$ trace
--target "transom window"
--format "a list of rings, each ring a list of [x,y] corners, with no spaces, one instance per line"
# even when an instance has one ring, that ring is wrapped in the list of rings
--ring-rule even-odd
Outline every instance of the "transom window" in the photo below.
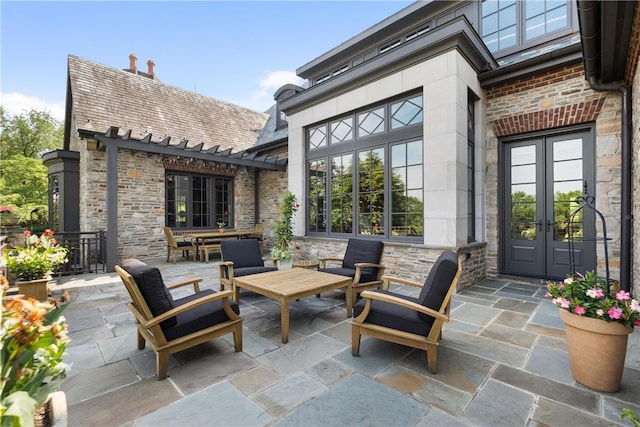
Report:
[[[495,52],[529,43],[530,41],[554,32],[570,28],[570,6],[568,0],[482,0],[482,38],[491,52]]]
[[[218,228],[220,222],[226,227],[233,227],[234,220],[232,207],[233,193],[233,178],[201,175],[166,173],[166,225],[173,228]]]
[[[423,152],[422,129],[423,115],[421,94],[415,94],[372,107],[307,128],[307,232],[312,235],[359,236],[375,236],[383,238],[409,240],[422,240],[424,223]]]

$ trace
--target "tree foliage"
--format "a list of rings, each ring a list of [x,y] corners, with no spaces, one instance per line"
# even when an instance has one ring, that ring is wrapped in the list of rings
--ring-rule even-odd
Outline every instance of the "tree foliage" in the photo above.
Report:
[[[46,219],[48,188],[48,172],[40,157],[43,153],[63,147],[63,131],[64,127],[47,112],[33,110],[11,117],[0,105],[0,205],[12,207],[21,218],[23,223],[32,220],[36,223],[41,223]],[[38,207],[36,217],[30,213]]]
[[[0,158],[4,160],[16,156],[20,156],[32,158],[37,158],[44,153],[62,147],[63,138],[63,126],[46,111],[39,111],[32,109],[28,112],[10,117],[6,112],[3,107],[0,107],[0,124],[2,128],[0,135]]]

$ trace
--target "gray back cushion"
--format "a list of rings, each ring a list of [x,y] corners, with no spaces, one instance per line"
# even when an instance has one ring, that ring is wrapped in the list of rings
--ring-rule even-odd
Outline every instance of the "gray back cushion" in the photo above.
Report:
[[[121,264],[122,268],[130,274],[135,281],[153,316],[157,316],[175,307],[173,297],[165,285],[160,272],[156,267],[149,266],[137,259],[126,259]],[[176,319],[173,317],[166,320],[161,323],[162,329],[176,325]]]
[[[249,267],[264,266],[264,262],[260,250],[258,239],[223,239],[221,242],[221,247],[222,259],[225,261],[232,261],[234,264],[234,269],[238,268]]]
[[[443,301],[457,272],[458,266],[457,254],[452,251],[446,251],[440,255],[432,267],[421,291],[418,297],[418,303],[437,311],[439,311]],[[417,314],[427,322],[433,319],[424,313]]]
[[[349,239],[346,251],[343,260],[342,268],[355,269],[355,263],[374,263],[378,264],[380,261],[384,247],[383,241],[374,240],[356,239]],[[361,270],[363,274],[376,275],[378,268],[365,268]]]

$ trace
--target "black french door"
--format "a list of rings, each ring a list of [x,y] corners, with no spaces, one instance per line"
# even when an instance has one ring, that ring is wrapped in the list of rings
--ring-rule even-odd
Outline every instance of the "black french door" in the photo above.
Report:
[[[569,225],[570,216],[579,206],[575,198],[583,194],[585,184],[591,196],[595,195],[595,174],[593,130],[589,128],[562,133],[539,135],[502,141],[502,184],[501,265],[502,273],[554,279],[564,278],[571,271],[571,260],[569,240],[573,240],[575,270],[582,272],[596,268],[595,227],[595,215],[590,209],[582,210]]]

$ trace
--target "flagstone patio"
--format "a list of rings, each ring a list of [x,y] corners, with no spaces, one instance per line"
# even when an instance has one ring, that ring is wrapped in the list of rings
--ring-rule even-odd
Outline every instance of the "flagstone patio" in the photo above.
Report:
[[[344,310],[344,293],[337,291],[291,303],[289,344],[281,344],[279,305],[275,301],[244,291],[239,305],[244,321],[243,351],[235,354],[230,335],[171,356],[167,380],[155,380],[155,355],[149,348],[137,350],[134,319],[124,304],[130,299],[117,274],[113,273],[60,278],[53,287],[55,296],[67,289],[75,300],[66,315],[71,339],[65,360],[72,365],[62,389],[67,393],[70,426],[339,426],[598,426],[627,425],[618,416],[624,406],[640,414],[640,332],[630,336],[622,387],[618,393],[599,393],[576,383],[572,378],[558,309],[543,297],[545,288],[535,283],[491,278],[453,297],[452,322],[445,327],[439,353],[438,374],[427,372],[425,352],[377,340],[363,337],[359,358],[351,355],[351,326]],[[193,274],[204,278],[204,288],[218,288],[216,261],[209,264],[180,260],[176,265],[159,260],[152,263],[160,268],[167,283]]]

